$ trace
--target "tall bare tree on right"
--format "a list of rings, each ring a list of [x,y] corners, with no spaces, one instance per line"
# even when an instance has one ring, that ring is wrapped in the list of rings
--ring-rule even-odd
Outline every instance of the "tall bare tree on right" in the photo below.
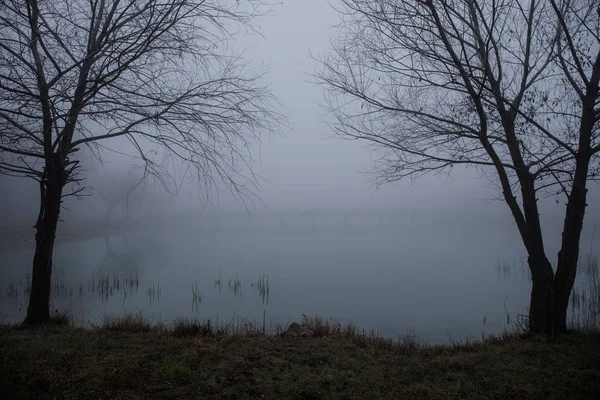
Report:
[[[526,249],[532,277],[529,328],[531,332],[555,335],[567,330],[567,308],[577,269],[580,239],[586,207],[587,185],[599,177],[600,130],[598,123],[600,116],[600,5],[595,0],[342,0],[342,22],[329,54],[321,58],[316,77],[326,90],[326,106],[333,117],[332,127],[343,137],[368,141],[382,154],[375,171],[383,183],[433,172],[449,171],[457,165],[475,166],[499,183],[503,198],[511,211]],[[538,208],[540,191],[550,191],[567,199],[561,245],[555,271],[545,250]]]

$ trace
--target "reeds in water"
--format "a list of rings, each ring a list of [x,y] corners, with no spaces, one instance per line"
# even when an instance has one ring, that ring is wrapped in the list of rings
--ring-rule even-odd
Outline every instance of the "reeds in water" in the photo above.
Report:
[[[7,296],[12,300],[15,305],[18,304],[19,294],[18,286],[17,285],[15,281],[13,276],[11,274],[11,278],[8,284],[6,291]]]
[[[218,288],[219,294],[221,294],[222,286],[222,282],[221,273],[219,270],[219,273],[218,278],[214,281],[213,286],[213,292],[215,288]]]
[[[106,268],[100,268],[92,272],[92,277],[88,281],[88,292],[98,296],[103,303],[107,303],[109,298],[115,295],[123,293],[126,298],[127,293],[137,293],[139,288],[139,277],[137,268],[130,271],[117,271]],[[80,297],[82,294],[83,288],[80,286]]]
[[[239,279],[239,275],[236,275],[236,278],[232,279],[229,280],[228,285],[229,289],[233,292],[236,298],[240,298],[241,297],[242,287],[241,281]]]
[[[68,299],[72,298],[72,287],[66,283],[66,275],[64,269],[60,268],[56,268],[52,275],[51,290],[51,294],[53,299]]]
[[[571,324],[576,327],[583,328],[598,328],[600,325],[600,272],[599,261],[597,256],[588,255],[585,260],[580,263],[579,269],[582,279],[578,284],[574,285],[571,295],[570,301],[572,317]]]
[[[256,282],[252,282],[250,285],[256,289],[261,299],[263,304],[269,304],[269,294],[270,292],[268,275],[264,274],[259,274],[258,280]]]
[[[154,301],[160,301],[161,289],[160,283],[158,282],[152,282],[151,280],[150,285],[146,291],[146,295],[148,296],[150,300],[150,305]]]
[[[528,267],[522,258],[520,265],[513,261],[512,264],[506,260],[501,261],[499,259],[496,264],[496,274],[499,279],[501,278],[506,280],[509,279],[516,279],[517,277],[526,278],[524,277],[531,278],[530,271]]]
[[[199,309],[200,304],[202,301],[202,297],[198,287],[198,283],[194,282],[192,285],[192,311],[198,311]]]

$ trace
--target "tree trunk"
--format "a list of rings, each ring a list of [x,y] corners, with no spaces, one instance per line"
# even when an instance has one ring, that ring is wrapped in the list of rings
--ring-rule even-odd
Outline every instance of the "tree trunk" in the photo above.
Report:
[[[573,185],[568,201],[562,236],[562,240],[561,249],[558,254],[558,260],[557,271],[555,281],[555,309],[557,329],[563,330],[563,332],[567,330],[567,313],[570,296],[576,276],[579,257],[579,249],[581,233],[583,225],[586,203],[587,191],[586,187],[587,173],[589,161],[588,159],[579,160]]]
[[[42,188],[40,212],[36,226],[36,245],[33,263],[32,281],[29,302],[25,324],[47,324],[49,321],[49,317],[51,286],[52,262],[54,244],[59,215],[62,192],[62,184],[48,182],[46,189]]]
[[[569,256],[565,256],[566,253],[575,253],[572,249],[565,252],[563,248],[559,253],[559,264],[561,265],[560,274],[558,270],[555,282],[555,299],[554,310],[556,318],[556,330],[563,332],[567,332],[567,314],[570,297],[576,275],[577,263],[578,257]]]
[[[543,254],[529,255],[528,262],[532,275],[532,287],[529,311],[529,320],[528,327],[530,333],[550,336],[554,336],[554,300],[555,296],[554,289],[554,275],[552,267],[547,258]]]
[[[594,153],[592,149],[592,140],[595,127],[597,123],[597,105],[599,97],[600,79],[600,52],[598,52],[589,81],[586,85],[582,103],[581,120],[579,131],[579,144],[576,159],[576,164],[571,191],[568,197],[567,207],[562,236],[561,248],[558,255],[558,262],[555,283],[556,300],[555,304],[556,322],[557,328],[566,331],[567,323],[567,312],[569,300],[577,272],[577,265],[579,257],[579,247],[585,212],[587,193],[587,182],[589,170],[589,165]]]
[[[563,231],[561,249],[558,255],[558,263],[555,277],[551,266],[544,254],[543,249],[531,252],[529,259],[533,282],[530,307],[529,328],[532,333],[539,333],[548,336],[556,336],[567,332],[567,314],[570,297],[576,276],[581,232],[583,225],[586,203],[586,184],[589,159],[581,159],[578,163],[571,193],[568,199]]]
[[[528,252],[528,262],[532,279],[532,287],[530,301],[528,328],[530,333],[550,336],[554,335],[554,272],[545,251],[537,201],[534,177],[528,172],[517,172],[521,186],[523,205],[523,210],[525,221],[520,228],[521,235]]]

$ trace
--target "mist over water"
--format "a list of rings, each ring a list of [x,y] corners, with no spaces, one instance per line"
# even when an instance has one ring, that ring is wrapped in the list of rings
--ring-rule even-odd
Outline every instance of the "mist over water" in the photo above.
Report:
[[[511,329],[521,314],[527,314],[531,284],[523,244],[507,206],[502,202],[500,185],[480,170],[455,168],[450,175],[430,175],[376,188],[372,175],[364,174],[380,155],[356,141],[334,140],[330,127],[320,121],[324,111],[317,104],[323,97],[322,88],[309,82],[316,66],[309,53],[327,52],[329,35],[341,16],[324,0],[302,0],[277,3],[272,14],[259,19],[255,25],[261,35],[242,37],[228,45],[233,53],[242,48],[250,66],[271,65],[265,80],[288,114],[289,126],[284,127],[281,137],[270,137],[250,148],[253,158],[240,167],[240,176],[252,176],[247,168],[252,166],[258,182],[243,202],[219,186],[208,188],[188,177],[176,185],[176,196],[167,195],[161,184],[149,179],[133,193],[127,193],[141,179],[123,141],[106,141],[98,151],[101,163],[83,148],[78,152],[89,197],[65,199],[54,254],[52,308],[70,310],[77,324],[98,323],[104,315],[139,312],[156,320],[170,321],[178,317],[231,321],[237,318],[286,325],[290,320],[301,321],[302,315],[330,317],[394,338],[411,330],[422,339],[436,344]],[[33,255],[33,225],[39,209],[39,189],[35,181],[0,176],[0,323],[22,321],[26,312]],[[555,264],[560,241],[565,208],[564,201],[541,191],[539,203],[547,254]],[[590,185],[581,246],[581,261],[589,254],[600,255],[600,227],[592,241],[594,228],[600,219],[600,195],[598,185]],[[108,204],[99,193],[116,202],[108,225],[114,226],[108,245],[103,233]],[[575,289],[579,288],[586,276],[580,268]],[[571,317],[580,311],[570,307]],[[174,164],[173,170],[186,169]]]
[[[527,314],[530,280],[522,246],[513,226],[497,218],[478,224],[472,220],[459,225],[459,217],[433,211],[427,213],[382,211],[375,213],[363,212],[262,213],[250,217],[240,214],[210,215],[160,224],[137,231],[110,237],[109,244],[102,236],[84,240],[64,242],[57,246],[54,258],[53,309],[70,309],[76,322],[84,325],[99,323],[104,315],[139,312],[157,321],[172,321],[178,317],[233,321],[240,318],[272,326],[301,320],[302,315],[332,317],[342,322],[354,322],[360,329],[375,330],[381,335],[394,338],[410,330],[423,340],[436,343],[501,332],[513,328],[520,314]],[[0,254],[2,290],[0,316],[1,322],[17,322],[23,318],[27,302],[26,291],[32,252],[30,248]],[[586,230],[581,247],[589,249],[591,230]]]

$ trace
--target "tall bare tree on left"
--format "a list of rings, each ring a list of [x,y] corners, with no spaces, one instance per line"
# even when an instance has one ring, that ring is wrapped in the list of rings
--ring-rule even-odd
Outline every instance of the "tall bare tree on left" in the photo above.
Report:
[[[204,183],[221,180],[237,191],[244,191],[246,186],[240,183],[239,164],[248,162],[250,143],[278,130],[281,120],[276,101],[261,81],[264,71],[250,71],[239,57],[228,55],[226,42],[234,30],[251,29],[251,19],[266,11],[259,0],[234,1],[224,0],[39,0],[0,0],[0,173],[31,178],[40,183],[40,206],[35,228],[35,246],[31,291],[25,324],[46,324],[49,319],[53,247],[63,198],[83,190],[82,177],[77,175],[78,161],[74,153],[83,146],[95,149],[112,145],[118,152],[128,145],[142,161],[146,172],[163,180],[170,170],[163,161],[178,160]]]

